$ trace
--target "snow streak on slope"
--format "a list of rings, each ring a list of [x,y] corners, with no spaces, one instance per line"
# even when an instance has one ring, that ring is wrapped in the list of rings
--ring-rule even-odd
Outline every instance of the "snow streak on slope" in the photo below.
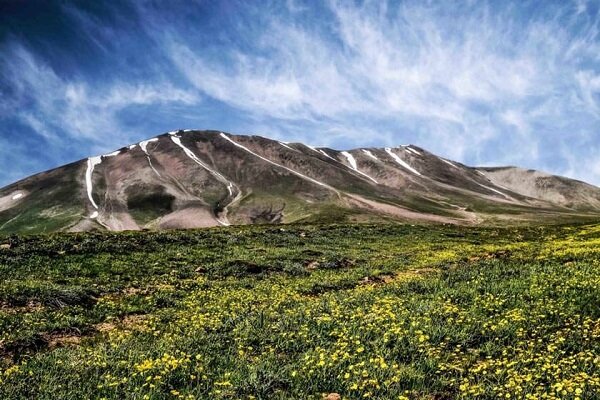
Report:
[[[339,195],[339,191],[331,186],[312,178],[305,175],[292,169],[277,163],[266,158],[256,153],[244,146],[236,142],[232,139],[223,133],[220,133],[220,136],[234,145],[259,158],[266,162],[286,170],[304,179],[316,184],[327,188],[333,191]]]
[[[18,193],[12,196],[12,200],[17,200],[23,196],[23,194],[22,193]]]
[[[439,158],[440,160],[449,165],[455,168],[460,169],[458,166],[451,162],[445,159],[441,158]]]
[[[147,145],[152,142],[157,142],[158,140],[158,138],[153,138],[141,142],[139,143],[140,147],[145,154],[148,155],[149,155],[147,149]]]
[[[318,153],[318,150],[313,146],[306,144],[305,145],[305,146],[312,150],[313,150],[313,151]]]
[[[309,145],[304,145],[315,152],[325,156],[333,160],[334,161],[339,162],[339,161],[329,155],[321,149],[318,149],[313,146]]]
[[[157,142],[159,138],[153,138],[141,142],[139,143],[140,147],[142,150],[146,155],[149,164],[151,168],[157,175],[157,176],[162,177],[159,173],[154,167],[151,161],[151,159],[149,153],[147,149],[147,145],[152,142]]]
[[[379,160],[373,153],[368,150],[364,149],[361,150],[368,156],[373,159],[377,161],[379,161]]]
[[[397,155],[393,153],[391,148],[385,148],[385,151],[400,165],[406,169],[407,169],[417,175],[421,176],[421,173],[420,173],[408,164]]]
[[[342,151],[341,154],[345,156],[349,163],[352,169],[358,173],[366,177],[375,183],[378,183],[375,179],[365,173],[361,172],[358,168],[357,163],[353,155],[346,151]]]
[[[296,151],[298,151],[289,146],[285,143],[281,142],[277,142],[281,145],[286,148],[290,150]]]
[[[356,161],[352,155],[346,151],[342,151],[341,154],[345,156],[349,163],[352,169],[356,171],[358,170]]]
[[[478,185],[488,190],[492,191],[501,195],[506,198],[510,198],[510,197],[503,193],[495,189],[485,185],[481,184],[477,182],[474,182]]]
[[[411,148],[410,145],[404,145],[401,147],[403,147],[408,151],[416,155],[420,156],[421,154],[421,153]]]
[[[233,195],[233,189],[235,185],[221,174],[213,169],[205,163],[199,158],[189,149],[182,144],[180,137],[172,135],[171,138],[173,142],[181,148],[188,157],[201,166],[214,176],[220,181],[226,185],[229,193],[229,195]]]
[[[92,174],[96,165],[100,164],[102,160],[102,156],[96,156],[88,158],[87,164],[86,177],[85,175],[86,181],[86,186],[88,198],[90,202],[95,209],[99,209],[93,198]],[[95,211],[89,218],[95,218],[99,215]]]
[[[317,150],[326,157],[334,161],[339,162],[339,161],[334,158],[325,152],[325,151],[321,149]]]

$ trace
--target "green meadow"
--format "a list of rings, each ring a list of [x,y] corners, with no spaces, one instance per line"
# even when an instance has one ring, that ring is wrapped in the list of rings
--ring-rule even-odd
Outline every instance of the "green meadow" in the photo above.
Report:
[[[0,237],[0,399],[489,399],[594,399],[600,397],[600,225],[571,225],[506,228],[361,224],[353,225],[307,225],[251,226],[183,231],[62,234]]]

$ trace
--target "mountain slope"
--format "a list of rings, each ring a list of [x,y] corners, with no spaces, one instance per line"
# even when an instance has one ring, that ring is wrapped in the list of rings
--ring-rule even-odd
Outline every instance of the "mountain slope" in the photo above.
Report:
[[[303,221],[376,221],[381,220],[422,221],[463,224],[534,221],[558,221],[597,218],[600,214],[600,189],[582,182],[516,168],[473,168],[442,158],[413,145],[382,149],[374,148],[339,151],[327,148],[315,148],[299,143],[284,143],[257,136],[235,136],[216,131],[186,131],[170,132],[102,156],[93,157],[33,176],[0,189],[0,233],[68,230],[77,231],[99,229],[117,230],[187,228],[234,224],[283,223]]]

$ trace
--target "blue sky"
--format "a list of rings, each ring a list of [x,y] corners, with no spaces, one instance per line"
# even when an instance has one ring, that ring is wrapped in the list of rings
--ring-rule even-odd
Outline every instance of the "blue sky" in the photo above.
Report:
[[[0,186],[35,173],[179,128],[215,129],[241,134],[252,134],[340,149],[413,143],[446,157],[473,165],[515,165],[547,171],[600,184],[600,1],[365,1],[195,1],[191,0],[110,2],[9,0],[0,3]]]

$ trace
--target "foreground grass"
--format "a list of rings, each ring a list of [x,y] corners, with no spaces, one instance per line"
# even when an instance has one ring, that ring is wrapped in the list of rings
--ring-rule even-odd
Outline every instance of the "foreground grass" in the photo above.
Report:
[[[508,229],[404,226],[341,225],[324,227],[314,226],[255,227],[154,233],[80,234],[6,238],[0,256],[0,399],[175,399],[319,399],[334,391],[346,399],[372,398],[383,399],[518,398],[597,399],[600,388],[600,225]]]

